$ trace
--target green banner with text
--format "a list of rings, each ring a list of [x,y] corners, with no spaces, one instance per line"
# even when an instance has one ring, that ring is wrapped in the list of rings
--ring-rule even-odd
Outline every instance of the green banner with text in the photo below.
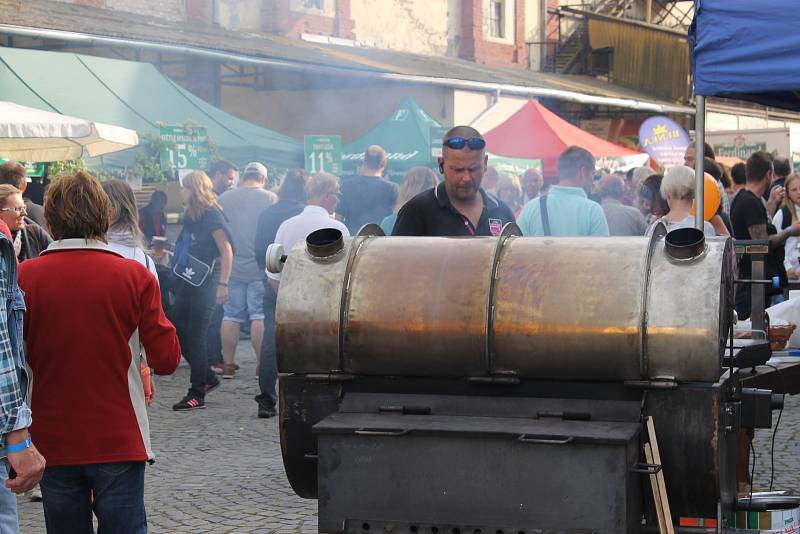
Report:
[[[41,163],[19,162],[25,169],[28,177],[42,177],[45,175],[47,168],[47,163]],[[8,161],[0,157],[0,164],[4,163]]]
[[[165,126],[160,126],[160,140],[170,146],[161,152],[161,168],[166,171],[175,170],[181,171],[194,170],[206,170],[209,166],[209,151],[207,131],[205,127]]]
[[[341,177],[342,167],[342,148],[341,137],[338,135],[304,135],[305,170],[311,174],[322,172],[330,173]]]

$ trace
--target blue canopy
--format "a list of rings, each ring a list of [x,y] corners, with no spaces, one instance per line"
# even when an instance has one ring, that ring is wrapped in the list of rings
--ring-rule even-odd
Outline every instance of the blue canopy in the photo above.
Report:
[[[704,96],[718,96],[753,101],[764,105],[788,109],[800,110],[800,37],[797,27],[800,23],[800,4],[795,0],[695,0],[695,17],[689,31],[692,53],[695,93]]]

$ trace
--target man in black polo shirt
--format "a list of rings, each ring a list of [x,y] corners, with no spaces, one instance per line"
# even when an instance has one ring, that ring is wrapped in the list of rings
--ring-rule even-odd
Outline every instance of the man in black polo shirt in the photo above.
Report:
[[[800,235],[800,222],[795,222],[784,230],[776,230],[770,221],[765,204],[761,197],[770,185],[773,169],[771,155],[760,150],[749,157],[746,164],[746,186],[735,197],[731,209],[731,215],[734,238],[741,240],[769,240],[771,244],[771,252],[765,259],[765,269],[767,278],[780,275],[782,283],[786,284],[786,273],[783,264],[783,245],[789,236]],[[751,316],[751,287],[745,284],[736,286],[736,310],[741,320]],[[751,278],[751,260],[745,256],[740,263],[739,276],[744,279]],[[779,289],[766,288],[767,306],[771,296],[781,294]]]
[[[392,235],[398,236],[498,236],[506,223],[515,221],[513,213],[508,206],[483,190],[480,185],[487,166],[487,157],[485,153],[485,141],[478,131],[468,126],[455,126],[444,137],[442,155],[439,159],[439,168],[445,180],[434,188],[419,194],[406,203],[399,211]]]

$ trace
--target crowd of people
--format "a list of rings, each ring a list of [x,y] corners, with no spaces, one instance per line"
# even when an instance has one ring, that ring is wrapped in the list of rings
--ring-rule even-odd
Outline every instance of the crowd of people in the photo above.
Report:
[[[144,465],[152,459],[146,410],[154,391],[150,374],[172,374],[182,355],[191,368],[187,394],[171,406],[178,412],[205,408],[206,396],[237,373],[236,348],[244,330],[258,358],[259,391],[254,400],[260,419],[277,415],[275,317],[281,274],[266,271],[266,254],[269,244],[279,243],[288,254],[314,230],[330,228],[348,237],[372,222],[390,236],[499,236],[508,223],[516,223],[523,235],[562,237],[645,236],[659,223],[670,229],[694,227],[695,147],[688,147],[684,163],[659,174],[647,166],[620,173],[598,173],[594,156],[582,147],[568,147],[557,160],[558,176],[545,177],[535,168],[518,175],[489,168],[483,136],[471,126],[455,126],[445,135],[437,172],[424,166],[410,169],[399,186],[383,177],[389,164],[386,151],[378,145],[367,147],[359,173],[343,179],[327,173],[308,174],[302,169],[289,170],[278,182],[261,162],[249,163],[239,177],[237,165],[221,159],[207,173],[197,169],[180,178],[180,197],[184,208],[181,230],[169,253],[165,253],[167,195],[157,190],[140,211],[131,187],[123,181],[100,182],[85,172],[56,176],[46,191],[43,208],[25,199],[25,168],[13,162],[0,165],[0,301],[6,308],[0,311],[0,432],[6,460],[0,463],[0,531],[15,532],[15,493],[31,490],[40,482],[48,532],[91,532],[93,513],[103,531],[145,532]],[[771,240],[776,246],[767,261],[767,277],[800,278],[800,218],[800,175],[792,174],[789,160],[758,151],[729,170],[717,163],[709,146],[703,154],[705,234]],[[750,316],[749,285],[735,295],[740,319]],[[749,261],[739,264],[739,276],[749,277]]]

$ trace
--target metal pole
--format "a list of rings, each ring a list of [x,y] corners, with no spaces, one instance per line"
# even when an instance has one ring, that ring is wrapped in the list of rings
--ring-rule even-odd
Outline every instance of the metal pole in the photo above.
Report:
[[[548,0],[540,0],[540,14],[541,20],[540,37],[539,39],[542,44],[540,46],[539,72],[544,72],[547,60],[547,56],[548,46],[547,42],[548,38]]]
[[[696,181],[695,202],[696,206],[695,227],[702,231],[704,228],[704,183],[703,162],[705,135],[705,100],[703,96],[697,95],[696,100],[695,131],[695,165]]]
[[[750,319],[753,330],[765,331],[765,324],[764,312],[766,306],[765,287],[760,284],[751,284],[751,314]],[[752,266],[751,271],[753,280],[757,274],[759,279],[763,279],[765,275],[765,255],[759,254],[748,257]]]

